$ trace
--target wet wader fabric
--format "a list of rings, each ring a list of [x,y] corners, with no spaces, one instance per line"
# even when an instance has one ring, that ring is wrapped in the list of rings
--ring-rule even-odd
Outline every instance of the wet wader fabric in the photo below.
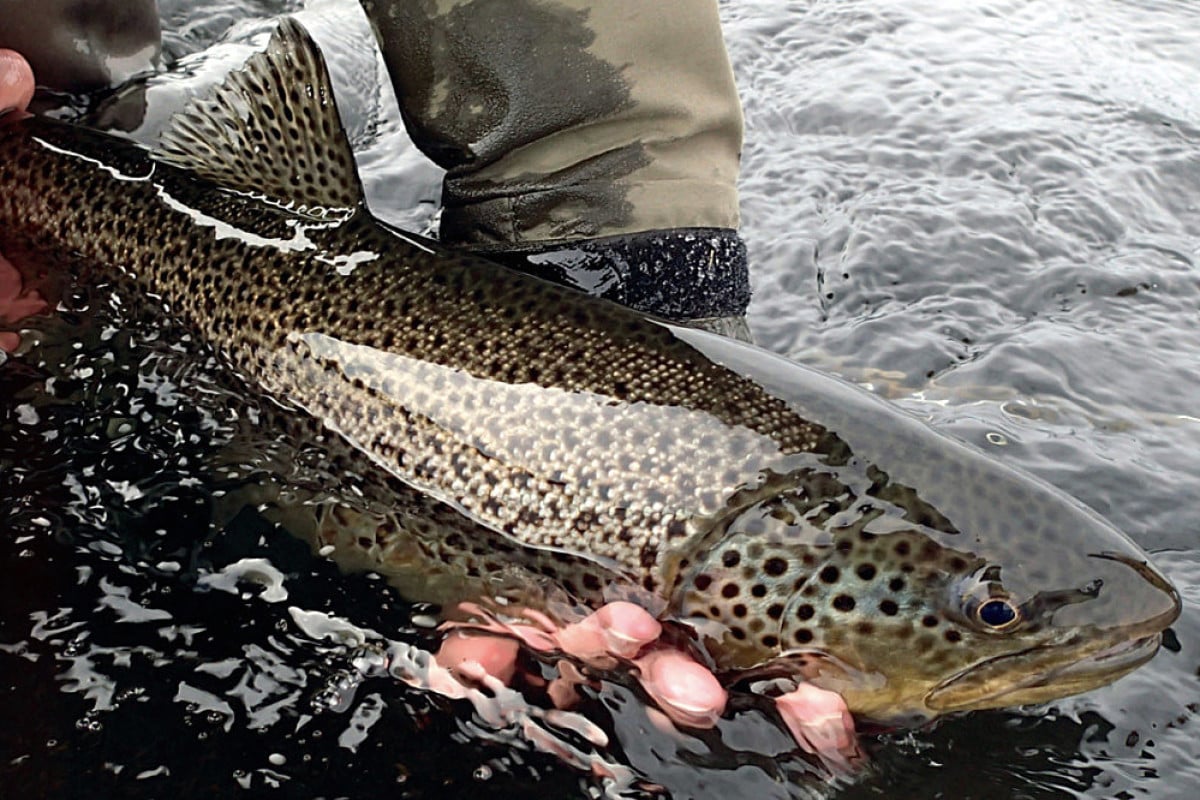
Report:
[[[741,108],[713,0],[360,0],[376,31],[408,130],[417,146],[445,170],[441,237],[446,243],[468,248],[641,309],[683,320],[743,314],[750,297],[744,247],[738,234],[737,178],[742,137]]]

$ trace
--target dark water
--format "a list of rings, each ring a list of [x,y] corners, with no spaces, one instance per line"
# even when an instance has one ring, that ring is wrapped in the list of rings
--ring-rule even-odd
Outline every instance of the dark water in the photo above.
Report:
[[[867,739],[874,767],[852,785],[826,789],[804,760],[784,754],[779,732],[754,709],[739,710],[715,736],[675,739],[656,732],[626,686],[610,683],[584,709],[614,740],[599,756],[683,797],[879,796],[912,798],[1193,797],[1200,782],[1198,650],[1200,582],[1200,270],[1200,6],[1171,2],[754,2],[726,3],[726,31],[748,114],[742,209],[758,289],[750,320],[761,343],[870,386],[940,427],[1047,478],[1101,511],[1148,549],[1184,594],[1184,611],[1166,648],[1151,664],[1112,687],[1040,709],[971,715],[923,732]],[[485,726],[468,705],[409,688],[378,668],[379,660],[431,642],[421,615],[371,576],[343,576],[236,497],[256,475],[281,473],[279,453],[297,447],[260,421],[268,410],[226,375],[206,351],[121,289],[92,282],[64,299],[65,311],[27,336],[27,351],[0,366],[0,795],[18,797],[258,797],[584,796],[619,790],[530,750],[520,734]],[[310,2],[303,16],[329,53],[374,211],[410,228],[430,226],[439,177],[406,142],[352,2]],[[162,2],[168,52],[183,72],[153,80],[144,137],[190,92],[246,56],[264,19],[294,4]],[[118,98],[99,111],[128,119]]]

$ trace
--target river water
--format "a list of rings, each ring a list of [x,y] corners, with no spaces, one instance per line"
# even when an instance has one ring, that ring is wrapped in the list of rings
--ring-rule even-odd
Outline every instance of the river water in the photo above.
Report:
[[[868,386],[937,426],[1047,479],[1100,511],[1148,549],[1184,595],[1184,612],[1153,662],[1111,687],[1040,708],[967,715],[930,730],[866,738],[873,764],[852,782],[827,787],[802,758],[783,755],[777,731],[746,713],[713,736],[674,738],[655,732],[637,701],[619,682],[606,687],[589,711],[616,742],[604,755],[675,797],[1193,798],[1200,784],[1200,546],[1200,207],[1200,4],[1079,0],[807,2],[742,0],[723,3],[727,38],[747,112],[742,207],[756,290],[749,320],[760,343]],[[216,360],[116,286],[74,289],[59,316],[36,326],[30,350],[0,366],[0,586],[0,794],[29,797],[453,797],[484,791],[496,797],[593,796],[607,786],[480,722],[469,707],[406,687],[369,666],[381,650],[429,643],[423,615],[370,576],[344,576],[245,506],[214,523],[213,508],[250,473],[273,471],[274,434],[256,428],[257,402],[231,387]],[[353,1],[322,0],[300,12],[328,54],[374,212],[417,231],[433,225],[440,176],[408,144]],[[260,45],[270,16],[301,4],[163,1],[167,53],[182,71],[150,80],[148,113],[133,135],[149,139],[172,110]],[[214,443],[241,448],[241,466],[214,474],[208,466]],[[97,112],[110,121],[130,118],[119,98]]]

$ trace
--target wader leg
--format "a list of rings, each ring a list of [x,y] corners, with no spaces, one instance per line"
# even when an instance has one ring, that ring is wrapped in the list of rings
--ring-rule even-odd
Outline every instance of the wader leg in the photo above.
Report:
[[[443,191],[442,240],[652,313],[680,320],[742,316],[749,298],[745,248],[738,234],[737,179],[742,131],[741,109],[713,0],[361,0],[375,29],[410,132],[417,146],[447,171]]]

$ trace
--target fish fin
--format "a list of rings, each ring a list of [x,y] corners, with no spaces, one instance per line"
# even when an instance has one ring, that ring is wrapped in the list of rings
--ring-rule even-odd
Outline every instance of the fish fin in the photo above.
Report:
[[[329,75],[320,51],[306,30],[295,19],[284,17],[265,50],[253,56],[210,95],[195,100],[169,122],[153,158],[190,171],[221,186],[259,196],[294,211],[320,217],[351,211],[363,204],[363,190],[335,102]]]

